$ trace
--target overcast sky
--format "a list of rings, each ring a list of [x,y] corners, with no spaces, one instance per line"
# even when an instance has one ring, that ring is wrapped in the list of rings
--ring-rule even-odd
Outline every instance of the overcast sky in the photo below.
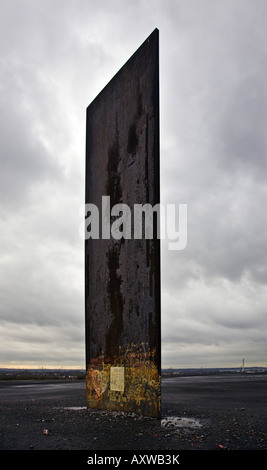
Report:
[[[266,209],[267,193],[267,40],[267,0],[89,0],[2,0],[0,7],[0,132],[1,136],[0,211],[0,366],[85,367],[84,310],[84,278],[83,241],[79,236],[80,208],[84,201],[85,131],[86,108],[117,71],[156,27],[160,30],[161,166],[161,191],[162,203],[188,204],[188,244],[184,251],[168,251],[167,240],[162,242],[162,365],[176,367],[240,366],[244,357],[246,365],[267,365],[267,213]]]

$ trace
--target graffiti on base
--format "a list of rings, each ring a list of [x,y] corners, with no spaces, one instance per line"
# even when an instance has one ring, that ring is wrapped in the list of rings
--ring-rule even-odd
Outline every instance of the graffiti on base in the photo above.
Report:
[[[144,345],[137,347],[132,345],[117,357],[110,361],[102,355],[95,359],[91,360],[87,370],[86,382],[87,388],[87,405],[91,408],[119,410],[143,414],[144,409],[149,416],[159,417],[160,413],[160,375],[155,363],[155,352],[148,351]]]

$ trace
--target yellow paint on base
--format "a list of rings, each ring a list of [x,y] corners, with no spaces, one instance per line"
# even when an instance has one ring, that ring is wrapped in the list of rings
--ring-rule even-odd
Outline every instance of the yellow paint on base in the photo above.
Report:
[[[160,375],[153,361],[150,354],[134,350],[130,352],[128,348],[127,353],[111,363],[106,363],[103,356],[88,367],[86,380],[87,386],[87,406],[90,408],[105,409],[110,409],[133,412],[144,415],[160,417]]]

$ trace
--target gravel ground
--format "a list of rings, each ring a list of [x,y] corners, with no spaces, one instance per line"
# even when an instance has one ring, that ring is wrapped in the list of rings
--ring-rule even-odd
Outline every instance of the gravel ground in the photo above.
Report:
[[[146,418],[131,414],[85,409],[85,382],[80,381],[70,383],[10,382],[0,382],[0,450],[84,450],[88,451],[107,450],[145,450],[149,451],[208,450],[224,451],[228,449],[233,450],[267,450],[266,402],[267,377],[260,377],[241,382],[228,379],[216,380],[210,377],[202,380],[191,378],[187,380],[180,378],[162,380],[162,419]]]

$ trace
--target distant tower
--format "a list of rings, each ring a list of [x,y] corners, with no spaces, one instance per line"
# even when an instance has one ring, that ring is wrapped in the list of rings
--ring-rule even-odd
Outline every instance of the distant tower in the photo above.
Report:
[[[244,357],[242,363],[242,367],[241,371],[244,372]]]

